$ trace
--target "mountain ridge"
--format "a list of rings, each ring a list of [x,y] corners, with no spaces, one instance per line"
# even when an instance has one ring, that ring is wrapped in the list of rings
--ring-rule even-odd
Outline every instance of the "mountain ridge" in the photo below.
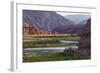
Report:
[[[74,25],[74,23],[69,20],[64,18],[64,17],[52,11],[35,11],[27,10],[29,11],[25,10],[23,12],[23,22],[25,22],[32,25],[33,26],[38,27],[44,30],[49,31],[49,32],[58,27],[65,26],[66,25],[67,26]]]
[[[39,11],[27,10],[23,10],[23,28],[24,32],[22,33],[33,34],[53,34],[57,33],[55,34],[60,33],[64,33],[62,34],[71,33],[77,33],[77,34],[81,32],[79,31],[83,28],[83,24],[84,26],[86,21],[87,23],[87,20],[82,21],[80,24],[81,25],[75,25],[71,20],[67,19],[53,11]]]

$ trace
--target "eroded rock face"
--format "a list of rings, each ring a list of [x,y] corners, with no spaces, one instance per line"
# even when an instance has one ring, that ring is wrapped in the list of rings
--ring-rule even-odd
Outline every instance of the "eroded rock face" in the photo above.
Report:
[[[91,43],[90,45],[91,41],[91,25],[90,27],[91,23],[91,21],[90,18],[87,22],[87,23],[83,29],[82,30],[80,34],[81,37],[79,43],[80,41],[79,46],[79,48],[82,49],[90,49],[91,47]]]
[[[79,48],[82,52],[83,51],[85,50],[84,55],[89,55],[90,57],[91,51],[91,19],[89,19],[86,24],[84,28],[82,30],[80,34],[81,38],[80,36],[79,47]]]
[[[24,23],[23,28],[23,34],[50,34],[50,32],[44,30],[36,27],[34,27],[30,24],[26,23]]]

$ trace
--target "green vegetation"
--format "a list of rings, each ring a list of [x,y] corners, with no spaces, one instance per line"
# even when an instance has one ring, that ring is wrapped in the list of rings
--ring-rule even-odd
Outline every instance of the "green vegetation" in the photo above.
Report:
[[[28,47],[33,48],[46,47],[59,47],[64,46],[77,45],[79,43],[67,43],[63,42],[63,43],[58,40],[38,40],[34,42],[32,40],[31,43],[29,42],[23,44],[24,48],[30,48]]]
[[[42,47],[40,48],[47,47],[61,47],[66,46],[77,45],[79,44],[74,42],[74,41],[78,41],[80,38],[81,37],[77,34],[55,34],[57,35],[52,34],[50,35],[23,35],[23,51],[24,49],[23,54],[23,62],[32,62],[47,61],[55,61],[70,60],[75,60],[79,59],[77,60],[84,59],[89,59],[88,57],[84,56],[78,56],[70,55],[66,55],[62,52],[63,53],[59,52],[55,52],[55,53],[53,52],[49,52],[51,51],[47,52],[42,52],[36,51],[38,52],[34,51],[25,51],[26,48],[38,48]],[[65,42],[67,41],[73,41],[71,42]]]
[[[58,53],[45,52],[46,53],[40,52],[27,52],[23,54],[23,62],[33,62],[46,61],[57,61],[70,60],[78,60],[87,59],[91,59],[89,57],[85,56],[78,56],[70,55],[66,55],[62,53],[56,52]]]
[[[64,40],[64,41],[71,40],[72,41],[80,38],[81,37],[77,34],[72,34],[74,35],[70,34],[72,35],[68,34],[58,34],[54,35],[24,35],[23,38],[23,48],[33,48],[46,47],[55,47],[64,46],[68,46],[74,44],[72,45],[76,45],[79,43],[72,43],[60,42]]]

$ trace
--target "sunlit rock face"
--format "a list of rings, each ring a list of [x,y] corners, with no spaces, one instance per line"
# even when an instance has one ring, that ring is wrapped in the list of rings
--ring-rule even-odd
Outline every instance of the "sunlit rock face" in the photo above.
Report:
[[[29,24],[24,24],[23,29],[23,34],[51,34],[49,32],[39,28],[34,27]]]

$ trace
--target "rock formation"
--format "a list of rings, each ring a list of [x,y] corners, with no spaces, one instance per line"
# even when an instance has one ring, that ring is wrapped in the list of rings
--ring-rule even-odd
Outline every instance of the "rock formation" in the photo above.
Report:
[[[91,19],[89,19],[86,24],[82,30],[80,34],[80,38],[81,36],[79,43],[79,49],[82,50],[81,54],[83,51],[83,55],[87,55],[90,56],[91,52]]]

